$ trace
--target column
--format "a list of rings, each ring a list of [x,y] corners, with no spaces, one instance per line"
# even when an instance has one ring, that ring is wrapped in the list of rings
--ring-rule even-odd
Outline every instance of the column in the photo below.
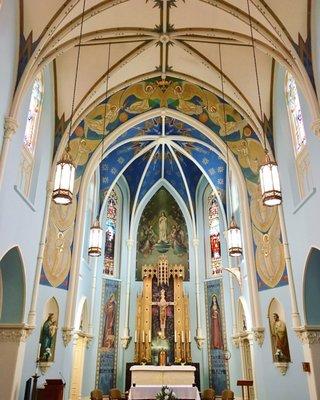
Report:
[[[200,309],[200,291],[199,270],[199,253],[198,255],[199,247],[199,239],[194,237],[193,242],[195,257],[195,275],[196,297],[196,314],[197,324],[196,335],[195,339],[197,343],[199,349],[201,349],[203,345],[205,339],[203,335],[201,326]]]
[[[293,328],[297,328],[301,326],[301,322],[297,302],[296,291],[294,282],[290,252],[288,243],[286,227],[284,217],[283,209],[282,205],[278,206],[280,226],[283,242],[285,262],[287,270],[290,296],[292,322]]]
[[[316,326],[312,327],[308,326],[297,328],[296,332],[303,345],[303,349],[306,362],[309,362],[310,372],[303,372],[307,375],[307,379],[309,391],[309,398],[315,400],[320,399],[320,383],[319,376],[320,354],[320,326]]]
[[[39,289],[39,285],[42,267],[43,263],[44,253],[46,243],[46,239],[49,220],[51,202],[53,187],[53,182],[48,180],[47,187],[46,200],[44,214],[38,252],[36,267],[33,286],[32,296],[30,308],[28,316],[28,325],[32,328],[34,328],[36,324],[36,309]]]
[[[18,398],[20,386],[22,384],[21,379],[21,375],[24,357],[25,347],[25,342],[30,332],[24,324],[8,324],[0,326],[0,355],[1,353],[0,362],[0,378],[1,398],[8,400],[14,400]]]
[[[122,346],[126,349],[128,346],[131,340],[129,328],[129,316],[130,296],[131,274],[131,266],[132,250],[134,241],[130,238],[127,241],[128,255],[128,259],[127,266],[128,264],[127,275],[126,289],[125,308],[125,325],[122,337],[121,338]]]
[[[2,185],[3,179],[6,162],[9,150],[11,140],[13,135],[16,131],[18,127],[18,123],[17,122],[13,117],[7,116],[4,121],[4,134],[2,147],[0,157],[0,188]]]

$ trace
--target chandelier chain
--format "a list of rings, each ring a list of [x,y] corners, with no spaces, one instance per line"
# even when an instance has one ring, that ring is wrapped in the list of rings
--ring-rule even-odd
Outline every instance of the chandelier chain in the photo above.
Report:
[[[257,64],[256,50],[254,42],[253,28],[252,21],[252,17],[250,7],[250,1],[252,0],[247,0],[247,4],[249,20],[250,32],[251,39],[252,45],[253,58],[254,62],[255,73],[257,88],[258,99],[259,107],[261,122],[263,125],[263,114],[261,97],[260,86],[258,71]],[[266,142],[266,136],[264,128],[263,131],[263,144],[265,151],[267,151]]]
[[[226,106],[225,97],[224,84],[223,73],[222,58],[221,45],[219,42],[218,46],[219,52],[219,65],[221,81],[221,88],[223,104],[223,116],[224,138],[224,142],[226,146],[226,158],[227,170],[226,172],[228,188],[230,200],[231,215],[233,215],[233,205],[231,189],[231,179],[230,175],[229,156],[229,147],[227,141],[226,115]],[[228,214],[227,216],[227,221],[228,219]],[[228,211],[228,207],[227,210],[225,211]]]
[[[81,45],[83,33],[83,27],[85,11],[86,4],[86,0],[84,0],[83,3],[82,13],[81,17],[80,28],[78,44],[77,55],[76,63],[75,76],[74,82],[73,93],[71,108],[71,112],[69,129],[68,140],[67,148],[69,151],[70,147],[70,140],[72,128],[72,124],[73,118],[76,93],[78,75],[79,69],[80,59]]]

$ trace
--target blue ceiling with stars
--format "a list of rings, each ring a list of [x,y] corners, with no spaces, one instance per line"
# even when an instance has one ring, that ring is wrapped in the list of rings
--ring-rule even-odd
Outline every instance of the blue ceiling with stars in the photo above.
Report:
[[[189,125],[173,118],[165,117],[157,117],[139,124],[125,132],[117,138],[103,160],[100,165],[100,194],[102,202],[110,187],[115,184],[121,175],[125,177],[129,187],[131,208],[140,203],[152,187],[160,180],[166,180],[179,194],[190,211],[195,205],[196,192],[199,181],[203,175],[214,185],[218,192],[222,194],[222,202],[225,192],[226,170],[224,161],[219,157],[219,152],[208,137]]]

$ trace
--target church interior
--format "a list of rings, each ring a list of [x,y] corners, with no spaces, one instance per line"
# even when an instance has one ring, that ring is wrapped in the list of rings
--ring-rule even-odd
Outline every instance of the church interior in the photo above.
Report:
[[[0,0],[0,339],[0,400],[122,400],[195,400],[234,399],[243,400],[320,400],[320,239],[317,227],[320,222],[320,104],[320,0]]]

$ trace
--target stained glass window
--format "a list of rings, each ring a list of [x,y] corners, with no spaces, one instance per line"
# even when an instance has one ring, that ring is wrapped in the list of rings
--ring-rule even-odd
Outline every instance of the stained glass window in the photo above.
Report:
[[[27,150],[32,154],[34,153],[37,133],[41,107],[43,95],[43,79],[40,73],[36,78],[33,85],[31,97],[29,107],[27,120],[24,137],[24,145]]]
[[[286,96],[290,122],[296,153],[297,154],[300,152],[306,143],[306,137],[303,120],[299,98],[298,92],[295,80],[291,74],[287,73],[286,82]]]
[[[116,224],[117,220],[118,208],[118,198],[116,193],[113,189],[108,199],[107,208],[106,222],[105,241],[104,264],[104,273],[108,275],[114,275],[114,266],[115,246]]]
[[[208,199],[208,212],[209,228],[210,246],[211,268],[211,276],[217,276],[221,275],[222,271],[221,258],[221,248],[220,235],[219,212],[219,207],[217,199],[215,195],[211,194]]]

